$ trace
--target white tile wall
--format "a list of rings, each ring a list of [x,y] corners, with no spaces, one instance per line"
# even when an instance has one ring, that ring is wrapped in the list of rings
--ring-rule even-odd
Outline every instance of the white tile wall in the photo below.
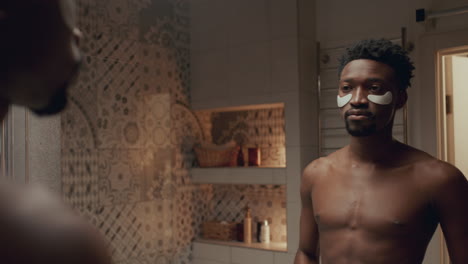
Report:
[[[286,168],[282,168],[280,169],[274,169],[273,172],[273,184],[286,184],[287,182]]]
[[[318,150],[317,146],[303,146],[305,147],[301,147],[301,167],[304,168],[311,162],[317,158],[318,156]]]
[[[318,146],[318,136],[319,132],[317,116],[318,116],[318,108],[317,91],[301,91],[300,96],[300,126],[300,146]]]
[[[301,167],[301,162],[300,147],[286,147],[286,156],[288,160],[286,169],[287,179],[287,202],[299,202],[300,200],[299,194],[301,175],[302,174]],[[288,235],[289,237],[289,232]]]
[[[298,46],[297,39],[290,38],[288,39],[273,40],[271,43],[271,76],[272,80],[271,85],[271,92],[275,93],[278,92],[286,92],[299,88],[299,76],[298,53]]]
[[[191,2],[191,19],[190,23],[191,31],[191,36],[190,43],[192,51],[197,51],[224,48],[228,48],[229,30],[228,32],[229,24],[229,20],[225,13],[230,11],[229,5],[233,2],[229,0],[197,0]]]
[[[295,254],[298,248],[299,242],[299,227],[300,221],[301,203],[299,202],[288,202],[287,205],[287,229],[288,239],[287,237],[288,253],[291,254]],[[300,189],[296,190],[297,195],[299,195],[299,190]]]
[[[320,75],[320,86],[321,90],[333,90],[336,92],[338,91],[338,87],[339,81],[337,70],[334,68],[330,69],[325,69],[321,70]],[[323,57],[319,58],[322,59],[322,58]]]
[[[316,50],[317,48],[315,39],[305,39],[301,38],[299,41],[299,48],[300,82],[300,91],[317,91],[318,87],[317,78],[317,65]]]
[[[298,16],[299,36],[303,39],[307,39],[315,41],[316,37],[316,15],[310,15],[315,13],[316,5],[316,1],[304,0],[297,0],[298,10]]]
[[[229,92],[229,96],[254,96],[265,95],[269,89],[271,83],[270,62],[270,42],[260,42],[262,43],[234,47],[229,50],[229,57],[227,70],[228,72]]]
[[[269,14],[268,9],[267,0],[238,0],[232,1],[230,13],[227,14],[229,19],[229,35],[230,33],[229,42],[229,46],[234,47],[248,43],[264,42],[269,40],[269,22],[268,18]]]
[[[283,253],[275,253],[274,256],[274,264],[292,264],[294,260],[295,256],[295,254]]]
[[[344,128],[345,126],[344,120],[342,118],[340,112],[338,108],[334,108],[336,109],[332,109],[322,110],[320,111],[321,127],[323,129],[329,129]]]
[[[228,80],[227,82],[228,74],[228,56],[225,50],[209,50],[211,51],[193,52],[191,56],[191,64],[197,66],[192,68],[192,90],[193,100],[197,101],[207,99],[205,98],[217,99],[221,99],[226,96],[226,91],[228,88]]]
[[[192,264],[227,264],[230,262],[222,262],[210,260],[202,259],[198,258],[194,258]]]
[[[322,109],[326,109],[337,108],[337,90],[323,90],[325,91],[321,91],[321,95],[320,106]]]
[[[299,117],[300,119],[299,112],[300,108],[299,103],[299,94],[293,94],[290,98],[285,104],[285,118],[286,140],[286,147],[295,147],[300,145],[300,124]]]
[[[271,38],[274,39],[284,38],[297,37],[298,34],[297,29],[297,1],[271,0],[269,1],[270,9],[270,20]]]
[[[326,149],[335,148],[340,148],[348,144],[349,144],[349,137],[346,130],[344,128],[342,129],[331,129],[323,130],[322,133],[323,137],[322,138],[322,148],[328,148]]]
[[[269,251],[263,251],[251,249],[241,248],[237,248],[233,247],[232,250],[232,264],[261,264],[265,263],[265,264],[274,262],[274,256],[273,252]]]
[[[199,259],[215,261],[222,263],[230,263],[231,259],[231,251],[229,247],[223,246],[204,243],[199,243],[195,242],[194,244],[193,242],[193,255],[194,259]]]
[[[194,253],[193,264],[292,264],[295,254],[295,249],[293,253],[281,252],[237,247],[225,245],[216,245],[199,242],[194,242],[193,255]]]

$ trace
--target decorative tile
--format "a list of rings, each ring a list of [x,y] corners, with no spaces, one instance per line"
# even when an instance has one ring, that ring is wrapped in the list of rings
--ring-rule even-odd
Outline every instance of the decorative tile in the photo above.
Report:
[[[188,169],[192,167],[195,161],[195,156],[193,150],[194,144],[201,142],[204,138],[203,132],[199,122],[195,114],[189,109],[185,105],[176,103],[172,105],[171,110],[172,129],[171,138],[171,143],[175,146],[173,162],[173,180],[177,185],[182,184],[186,184],[190,181]]]
[[[95,148],[97,143],[97,119],[94,113],[97,113],[97,94],[94,85],[95,78],[96,76],[94,60],[88,56],[84,56],[83,63],[79,74],[77,80],[69,90],[68,104],[67,109],[63,112],[61,120],[63,137],[62,138],[62,146],[69,148]]]
[[[248,205],[251,209],[253,221],[254,223],[268,219],[270,226],[270,232],[272,241],[282,242],[286,242],[286,206],[285,201],[286,199],[285,186],[281,185],[213,185],[213,196],[210,208],[212,208],[211,214],[209,218],[219,221],[225,221],[242,222],[245,216],[245,207]],[[252,234],[256,235],[256,229],[254,229]]]
[[[109,249],[116,263],[166,263],[156,261],[172,260],[174,253],[172,239],[172,203],[167,200],[145,202],[115,206],[105,206],[94,209],[83,208],[79,210],[79,214],[97,227],[108,243]]]
[[[101,32],[102,32],[106,35],[111,35],[121,39],[134,40],[138,40],[138,13],[139,11],[137,7],[140,1],[120,0],[102,0],[100,1],[96,1],[96,12],[98,13],[97,26]]]
[[[98,186],[98,165],[97,150],[86,150],[72,149],[62,152],[62,190],[63,200],[75,208],[85,208],[94,207],[99,203]]]
[[[195,116],[186,106],[190,101],[189,0],[78,0],[78,25],[85,37],[80,44],[85,54],[85,59],[81,74],[70,93],[70,106],[62,116],[62,167],[63,173],[62,184],[64,199],[74,207],[80,215],[98,228],[108,241],[115,263],[176,264],[191,264],[191,240],[200,233],[200,224],[206,220],[211,212],[210,202],[213,194],[211,185],[191,185],[188,171],[194,160],[192,144],[204,136]]]
[[[174,224],[173,228],[174,232],[175,246],[178,250],[190,246],[194,237],[200,235],[200,227],[203,221],[209,218],[208,217],[210,212],[208,202],[211,196],[210,187],[208,186],[202,187],[185,185],[178,188],[177,193],[174,210]]]
[[[98,173],[99,177],[99,198],[102,205],[114,205],[132,203],[137,202],[142,200],[141,174],[143,173],[145,160],[140,160],[141,154],[140,150],[127,150],[106,149],[102,150],[99,150],[99,169]]]
[[[172,103],[181,102],[187,105],[189,102],[189,94],[190,72],[188,61],[190,57],[189,50],[171,47],[165,47],[154,44],[140,44],[141,48],[138,61],[142,66],[141,77],[140,81],[143,85],[142,93],[146,94],[157,93],[169,93],[171,96]]]
[[[285,151],[285,135],[284,108],[279,108],[270,108],[253,110],[233,111],[224,112],[222,111],[197,111],[197,115],[202,121],[203,130],[205,134],[211,136],[212,142],[219,145],[224,144],[232,140],[245,147],[251,147],[255,146],[261,149],[261,166],[286,166]]]
[[[172,254],[173,247],[172,240],[172,213],[171,209],[172,203],[170,200],[156,200],[142,203],[137,203],[134,209],[134,213],[138,218],[141,225],[141,230],[140,230],[142,238],[138,246],[146,256],[156,256],[160,255],[169,256]]]
[[[91,0],[76,0],[77,12],[77,26],[80,30],[84,37],[80,41],[80,48],[85,55],[89,55],[94,43],[94,36],[96,33],[97,28],[96,23],[97,19],[96,4],[97,1]]]
[[[172,122],[170,113],[171,109],[170,94],[155,94],[153,95],[148,95],[139,97],[139,103],[137,113],[137,119],[142,128],[142,132],[144,141],[144,146],[154,149],[167,148],[172,146],[170,138],[171,134],[171,124]]]
[[[160,199],[167,200],[172,199],[176,192],[176,186],[172,180],[172,148],[161,148],[156,150],[147,150],[142,156],[141,160],[148,160],[145,164],[144,173],[141,175],[142,179],[142,192],[144,200],[149,200]],[[150,158],[146,157],[151,154]]]
[[[168,140],[163,140],[170,135],[170,103],[168,97],[158,98],[158,95],[147,96],[138,95],[141,88],[139,77],[135,72],[138,71],[139,65],[123,64],[117,62],[102,60],[100,66],[101,77],[97,80],[99,106],[98,104],[98,147],[103,148],[139,148],[156,144],[162,146],[167,145]]]
[[[93,118],[89,115],[87,110],[77,101],[71,97],[66,110],[62,112],[61,119],[61,128],[62,132],[61,143],[62,148],[64,151],[68,151],[71,149],[92,149],[96,147],[97,143],[96,129],[93,124]]]
[[[115,262],[130,258],[140,256],[144,254],[144,250],[141,246],[144,239],[144,233],[141,217],[135,213],[136,204],[126,204],[128,205],[111,206],[101,207],[95,211],[98,221],[98,228],[108,241],[112,256]]]

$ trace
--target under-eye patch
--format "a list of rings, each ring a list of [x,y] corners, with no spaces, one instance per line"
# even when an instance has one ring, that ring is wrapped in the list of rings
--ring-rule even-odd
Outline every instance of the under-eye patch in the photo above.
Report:
[[[376,104],[385,105],[387,105],[391,103],[393,98],[392,94],[389,90],[383,95],[369,95],[367,96],[368,100]],[[344,106],[350,102],[352,98],[352,94],[348,94],[344,96],[343,97],[337,96],[337,104],[339,108],[343,107]]]
[[[388,91],[383,95],[368,95],[368,100],[376,104],[385,105],[387,105],[391,103],[392,101],[392,93],[389,91]]]
[[[340,108],[344,106],[349,103],[349,102],[352,98],[352,94],[348,94],[342,97],[338,96],[337,97],[337,104],[339,108],[340,106]]]

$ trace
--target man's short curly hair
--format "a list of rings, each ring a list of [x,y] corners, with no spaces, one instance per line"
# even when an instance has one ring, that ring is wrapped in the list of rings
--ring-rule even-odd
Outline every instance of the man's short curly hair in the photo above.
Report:
[[[345,65],[354,60],[363,59],[368,59],[377,61],[388,65],[394,69],[397,80],[400,82],[400,88],[404,90],[411,85],[410,80],[413,76],[412,72],[415,68],[413,63],[410,59],[407,52],[400,46],[391,42],[391,41],[384,39],[367,39],[358,42],[346,49],[346,51],[339,60],[338,74],[340,75]]]

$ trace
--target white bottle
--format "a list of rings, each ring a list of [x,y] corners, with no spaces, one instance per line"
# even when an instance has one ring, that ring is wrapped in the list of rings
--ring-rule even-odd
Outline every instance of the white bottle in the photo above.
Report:
[[[260,242],[263,243],[270,243],[270,227],[267,220],[265,220],[262,225],[261,228]]]

